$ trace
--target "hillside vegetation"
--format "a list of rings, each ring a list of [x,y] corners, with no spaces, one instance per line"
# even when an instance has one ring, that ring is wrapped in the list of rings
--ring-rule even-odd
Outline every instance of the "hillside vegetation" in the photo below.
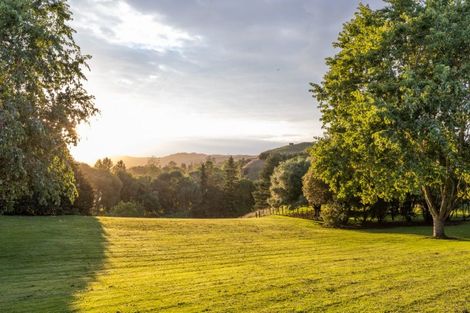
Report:
[[[443,241],[430,239],[431,227],[399,228],[380,230],[343,230],[322,228],[311,221],[282,217],[272,217],[255,219],[193,220],[74,217],[0,217],[0,278],[0,312],[147,312],[151,311],[166,312],[467,312],[470,301],[468,262],[470,255],[470,224],[448,227],[448,234],[459,239]]]
[[[183,152],[169,155],[162,157],[142,157],[122,156],[110,157],[115,163],[121,159],[128,167],[142,166],[146,165],[150,162],[155,162],[159,165],[163,167],[168,165],[172,162],[179,166],[182,164],[191,165],[189,164],[197,165],[201,164],[209,158],[216,164],[221,164],[229,159],[230,155],[211,154],[197,153],[189,153]],[[247,155],[233,155],[234,160],[239,160],[244,159],[248,160],[255,159],[257,156]]]
[[[303,153],[307,154],[307,149],[311,147],[313,143],[311,142],[302,142],[304,143],[292,144],[269,150],[262,152],[259,156],[260,159],[265,160],[268,156],[274,154],[287,155],[295,155]]]
[[[270,156],[279,155],[285,159],[299,155],[303,154],[307,155],[307,149],[311,147],[313,143],[309,142],[302,142],[304,143],[291,144],[280,147],[262,152],[256,159],[253,159],[249,162],[243,167],[243,175],[247,178],[251,180],[256,180],[260,178],[260,175],[266,163],[266,161]]]

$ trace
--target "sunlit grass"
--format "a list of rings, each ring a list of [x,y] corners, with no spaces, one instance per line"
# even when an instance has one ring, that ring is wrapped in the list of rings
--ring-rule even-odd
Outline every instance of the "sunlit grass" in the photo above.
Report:
[[[470,232],[470,224],[448,227],[448,233],[461,239],[444,241],[429,239],[430,227],[398,228],[368,231],[324,229],[311,221],[284,217],[268,217],[256,219],[197,220],[56,217],[40,218],[1,217],[0,222],[1,257],[0,262],[0,312],[59,312],[76,310],[86,312],[200,312],[204,311],[231,312],[459,312],[470,309],[470,271]]]

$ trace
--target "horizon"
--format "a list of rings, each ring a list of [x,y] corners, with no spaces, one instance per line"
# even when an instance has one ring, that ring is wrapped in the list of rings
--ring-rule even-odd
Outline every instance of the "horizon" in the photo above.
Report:
[[[75,38],[83,52],[92,56],[85,86],[96,98],[95,104],[102,112],[87,124],[79,125],[78,132],[81,139],[76,147],[71,147],[72,156],[79,161],[89,162],[106,156],[127,155],[166,155],[184,151],[212,154],[254,154],[292,142],[312,141],[314,136],[322,135],[320,116],[316,103],[308,91],[310,82],[319,82],[326,70],[324,59],[335,51],[331,44],[344,24],[356,9],[360,1],[315,1],[273,2],[259,1],[241,2],[221,1],[217,2],[185,1],[183,7],[174,1],[112,1],[71,0],[70,5],[74,21],[70,24],[76,31]],[[382,0],[361,1],[373,7],[382,5]]]
[[[105,155],[95,159],[87,160],[83,161],[78,159],[79,162],[87,164],[92,166],[99,160],[107,157],[114,161],[127,158],[145,159],[146,158],[157,158],[159,159],[181,154],[186,154],[190,155],[191,154],[213,156],[231,156],[236,157],[240,156],[253,157],[257,158],[260,154],[268,150],[269,150],[289,145],[292,143],[286,143],[285,145],[272,147],[267,149],[262,150],[258,152],[252,153],[237,153],[233,154],[227,153],[212,153],[208,152],[188,151],[181,151],[170,153],[158,155]],[[299,144],[305,143],[307,142],[295,142],[294,145]]]

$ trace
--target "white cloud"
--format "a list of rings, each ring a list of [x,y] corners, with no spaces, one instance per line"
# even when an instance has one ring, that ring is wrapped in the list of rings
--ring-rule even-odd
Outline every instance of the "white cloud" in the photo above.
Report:
[[[201,37],[165,24],[162,16],[157,15],[144,14],[136,10],[125,2],[121,1],[96,0],[94,1],[72,1],[72,8],[74,12],[74,19],[72,26],[82,32],[84,31],[89,32],[94,36],[110,43],[135,48],[153,50],[159,52],[164,52],[170,50],[177,50],[183,48],[187,43],[200,41]]]

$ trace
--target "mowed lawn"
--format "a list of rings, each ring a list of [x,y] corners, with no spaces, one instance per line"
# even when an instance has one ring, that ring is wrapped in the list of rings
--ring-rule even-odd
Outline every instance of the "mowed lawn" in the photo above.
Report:
[[[69,217],[0,217],[0,312],[306,312],[467,312],[470,308],[470,224],[448,227],[448,234],[460,238],[453,240],[435,240],[428,237],[431,231],[430,227],[402,228],[379,230],[339,230],[322,228],[311,221],[285,217],[268,217],[256,219],[198,220]]]

